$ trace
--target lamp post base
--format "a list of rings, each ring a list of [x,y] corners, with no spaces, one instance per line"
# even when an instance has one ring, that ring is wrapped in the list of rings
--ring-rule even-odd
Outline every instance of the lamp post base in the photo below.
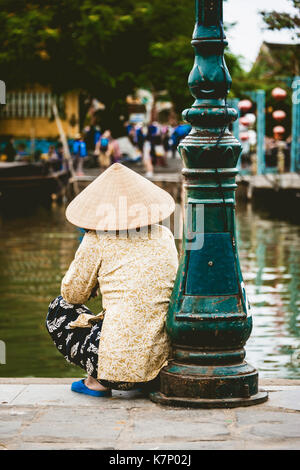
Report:
[[[258,389],[258,371],[244,360],[238,364],[208,365],[182,363],[173,360],[160,372],[160,391],[150,393],[150,398],[153,402],[171,406],[183,406],[199,408],[230,408],[255,405],[263,402],[268,399],[268,393]],[[226,354],[223,361],[227,359]]]
[[[167,396],[160,392],[152,392],[148,397],[154,402],[166,406],[182,407],[199,408],[209,409],[216,408],[230,408],[243,407],[255,405],[260,404],[268,400],[268,393],[264,391],[259,391],[258,393],[248,398],[235,398],[217,399],[187,398]]]

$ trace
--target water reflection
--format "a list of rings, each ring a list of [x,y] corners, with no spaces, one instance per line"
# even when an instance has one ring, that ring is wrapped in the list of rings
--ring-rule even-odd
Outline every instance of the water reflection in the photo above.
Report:
[[[267,377],[300,378],[300,365],[292,360],[292,355],[300,346],[300,308],[300,298],[299,294],[300,282],[300,227],[275,219],[267,219],[263,212],[254,212],[251,205],[239,207],[237,221],[239,250],[244,279],[246,283],[248,295],[251,303],[254,326],[253,332],[247,344],[247,359],[260,370],[261,376]]]
[[[50,210],[40,208],[34,215],[2,219],[0,227],[0,339],[6,342],[7,350],[7,365],[0,365],[0,375],[7,377],[37,376],[42,377],[71,377],[80,375],[80,370],[67,364],[56,350],[44,326],[44,320],[48,304],[59,292],[61,279],[72,259],[78,244],[79,232],[65,220],[64,212],[65,208],[61,206],[53,206]],[[300,378],[300,366],[291,360],[292,353],[300,347],[299,311],[300,299],[299,295],[300,279],[300,227],[289,223],[270,219],[263,214],[252,210],[250,206],[242,206],[237,210],[237,223],[240,258],[249,297],[251,302],[254,321],[254,332],[247,344],[247,359],[259,369],[262,377]],[[87,305],[96,313],[101,309],[98,300],[94,300]]]

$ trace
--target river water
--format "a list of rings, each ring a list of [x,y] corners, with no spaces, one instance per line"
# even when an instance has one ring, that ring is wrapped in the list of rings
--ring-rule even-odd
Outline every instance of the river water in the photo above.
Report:
[[[82,376],[81,370],[67,363],[55,348],[44,326],[48,303],[59,294],[61,278],[67,269],[78,245],[80,233],[64,219],[64,206],[54,205],[50,208],[39,208],[34,213],[22,216],[2,217],[0,221],[0,339],[6,343],[6,364],[0,365],[0,377],[67,377]],[[252,309],[254,328],[246,347],[248,361],[260,370],[260,377],[273,378],[300,378],[300,285],[300,226],[271,218],[266,214],[253,210],[251,205],[237,207],[237,223],[239,250],[242,269]],[[96,299],[87,304],[95,313],[99,313],[101,307]]]

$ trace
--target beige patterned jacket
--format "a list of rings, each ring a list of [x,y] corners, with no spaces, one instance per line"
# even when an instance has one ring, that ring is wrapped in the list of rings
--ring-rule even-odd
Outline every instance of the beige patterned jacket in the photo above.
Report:
[[[98,378],[107,381],[145,382],[154,379],[166,364],[170,353],[170,346],[165,327],[166,314],[178,266],[177,251],[172,233],[165,227],[154,225],[150,236],[145,229],[126,238],[93,231],[86,233],[62,282],[61,294],[66,301],[73,304],[82,304],[86,302],[98,280],[102,296],[102,301],[105,312],[99,347]]]

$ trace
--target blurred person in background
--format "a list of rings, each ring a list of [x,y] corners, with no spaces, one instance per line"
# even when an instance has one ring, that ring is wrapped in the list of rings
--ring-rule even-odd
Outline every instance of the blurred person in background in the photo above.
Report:
[[[85,134],[84,138],[88,152],[93,151],[94,151],[96,143],[98,142],[101,136],[101,131],[99,127],[99,126],[92,125],[85,128]]]
[[[191,129],[191,125],[189,124],[179,124],[174,129],[170,138],[171,139],[171,143],[172,157],[176,159],[176,156],[177,148],[182,139],[186,137],[189,133]]]
[[[73,157],[75,161],[77,175],[80,176],[84,174],[83,169],[84,158],[88,155],[87,152],[86,145],[84,141],[83,137],[81,134],[77,134],[76,139],[73,144]]]
[[[138,149],[141,153],[143,152],[144,142],[145,144],[147,133],[147,127],[142,124],[137,124],[135,127],[135,142]]]
[[[161,127],[161,141],[164,152],[164,155],[162,160],[161,165],[166,167],[167,165],[167,159],[169,154],[170,148],[170,129],[168,125],[166,125]]]
[[[18,149],[15,157],[15,161],[27,161],[31,158],[30,157],[27,151],[26,152],[26,148],[25,144],[22,143],[18,145]]]
[[[135,146],[137,142],[136,139],[136,133],[135,126],[132,124],[127,124],[126,128],[128,137],[131,143]]]
[[[42,152],[40,149],[36,149],[34,152],[33,157],[34,162],[36,163],[41,162]]]
[[[68,165],[67,161],[64,156],[64,152],[62,143],[60,141],[57,146],[56,152],[59,160],[60,162],[60,170],[66,170],[68,169]]]
[[[53,171],[57,171],[59,170],[61,165],[59,159],[59,158],[54,145],[50,145],[48,151],[48,159],[47,159],[50,165],[50,167]]]
[[[111,150],[112,150],[110,145],[112,138],[110,130],[106,130],[96,144],[95,153],[98,156],[99,167],[105,169],[109,167],[111,163]]]
[[[48,151],[48,159],[49,161],[53,161],[58,160],[58,156],[54,145],[50,145]]]
[[[151,147],[151,154],[152,164],[154,167],[157,163],[157,154],[156,152],[160,150],[160,149],[156,146],[161,145],[161,141],[160,126],[158,122],[154,121],[148,126],[148,133],[147,137],[150,143]]]
[[[92,167],[97,167],[98,165],[98,157],[96,152],[96,148],[97,144],[101,137],[101,131],[100,127],[95,125],[92,125],[85,128],[84,138],[86,145],[89,158],[89,166]]]
[[[145,177],[148,178],[152,178],[153,176],[154,171],[151,154],[151,144],[149,140],[147,138],[144,143],[142,155],[143,162],[145,170]]]
[[[111,163],[117,163],[120,161],[121,157],[121,152],[119,144],[117,139],[114,139],[112,135],[111,138],[109,145],[109,150],[111,159]]]
[[[7,156],[6,161],[10,162],[14,161],[17,152],[14,146],[14,141],[13,137],[10,137],[4,149],[4,154]]]

